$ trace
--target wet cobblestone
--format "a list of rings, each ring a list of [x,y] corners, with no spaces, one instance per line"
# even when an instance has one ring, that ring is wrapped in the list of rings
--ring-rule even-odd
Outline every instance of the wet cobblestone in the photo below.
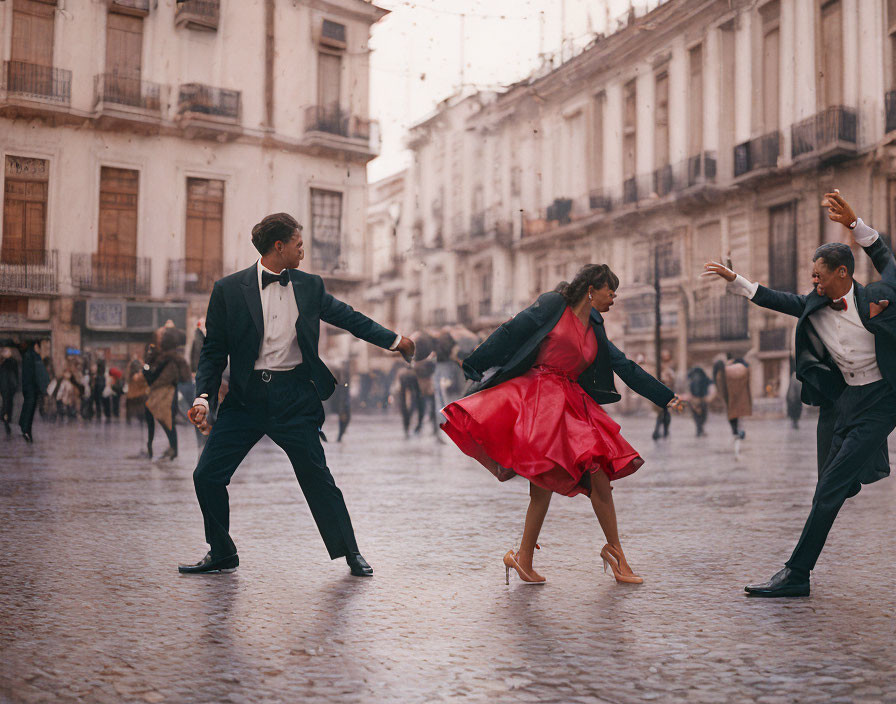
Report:
[[[431,437],[403,439],[397,418],[355,417],[343,443],[327,445],[329,463],[346,497],[363,553],[377,571],[373,580],[351,579],[343,561],[329,561],[284,454],[266,440],[252,452],[231,485],[232,531],[240,550],[241,567],[232,575],[189,577],[176,574],[176,562],[199,559],[205,550],[191,479],[196,453],[193,435],[181,429],[182,456],[170,464],[123,458],[140,446],[140,428],[121,425],[37,425],[35,446],[0,437],[0,700],[14,702],[704,702],[896,702],[896,599],[893,576],[896,535],[896,483],[888,479],[863,490],[841,513],[815,574],[810,599],[750,601],[741,592],[744,583],[768,578],[790,553],[805,518],[814,486],[814,420],[808,417],[796,432],[783,421],[749,422],[740,462],[734,462],[724,420],[711,418],[708,439],[696,440],[689,420],[675,417],[670,441],[651,442],[652,418],[622,418],[623,431],[648,462],[638,473],[617,483],[616,496],[626,554],[647,582],[639,587],[619,585],[603,573],[597,553],[604,541],[587,499],[555,497],[544,530],[536,567],[550,580],[544,587],[505,586],[501,555],[518,540],[526,504],[526,485],[518,480],[502,485],[450,445],[437,445]]]

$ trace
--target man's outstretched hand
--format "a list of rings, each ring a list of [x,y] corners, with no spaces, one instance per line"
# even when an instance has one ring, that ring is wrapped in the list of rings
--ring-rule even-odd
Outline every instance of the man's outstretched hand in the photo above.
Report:
[[[821,203],[822,206],[828,208],[828,216],[830,220],[840,223],[848,228],[857,220],[855,213],[849,204],[842,197],[838,189],[834,189],[834,191],[825,194],[825,198]]]
[[[704,270],[701,274],[702,277],[718,276],[729,282],[733,282],[736,278],[736,273],[731,269],[718,262],[712,261],[705,263]]]
[[[400,341],[396,349],[396,351],[400,353],[407,363],[411,363],[413,360],[416,348],[415,342],[410,338],[402,336]]]

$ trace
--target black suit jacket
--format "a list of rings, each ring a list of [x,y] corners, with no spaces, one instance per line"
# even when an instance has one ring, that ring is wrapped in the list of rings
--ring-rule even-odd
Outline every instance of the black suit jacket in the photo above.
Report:
[[[558,322],[567,306],[566,301],[560,293],[550,292],[541,295],[534,304],[503,324],[463,362],[464,375],[475,382],[469,392],[482,390],[523,374],[535,363],[541,343]],[[614,403],[621,398],[614,385],[614,371],[632,390],[664,408],[674,396],[672,391],[629,359],[608,340],[601,315],[596,311],[592,311],[590,322],[598,343],[598,352],[594,362],[582,372],[577,381],[598,404]]]
[[[210,399],[217,397],[223,371],[230,359],[230,392],[242,399],[257,358],[263,336],[263,314],[257,272],[257,263],[248,268],[217,281],[211,294],[206,319],[206,338],[201,351],[196,378],[196,394],[207,394]],[[321,277],[296,270],[290,270],[290,278],[299,312],[296,329],[302,357],[321,400],[327,399],[335,391],[336,379],[317,353],[321,320],[348,331],[357,337],[383,348],[389,348],[397,335],[327,293]]]
[[[802,399],[806,404],[817,406],[827,405],[838,398],[846,386],[843,375],[819,337],[811,321],[811,315],[830,302],[830,298],[818,295],[814,289],[807,296],[772,290],[760,285],[752,301],[760,306],[798,317],[795,342],[797,378],[803,382]],[[881,281],[870,284],[866,287],[854,281],[856,305],[864,327],[874,335],[877,361],[883,377],[896,393],[896,262],[891,251],[881,238],[865,249],[881,276]],[[870,318],[870,302],[878,302],[884,298],[892,304],[874,318]]]

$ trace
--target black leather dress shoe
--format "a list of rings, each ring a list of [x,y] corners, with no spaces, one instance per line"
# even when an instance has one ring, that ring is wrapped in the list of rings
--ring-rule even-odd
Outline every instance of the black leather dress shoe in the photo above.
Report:
[[[236,554],[220,559],[213,559],[210,551],[197,564],[178,564],[178,572],[186,574],[221,573],[230,573],[235,571],[239,563],[238,555]]]
[[[790,569],[785,567],[765,583],[745,586],[745,590],[750,596],[771,598],[780,597],[795,597],[810,596],[810,582],[808,576],[799,575]]]
[[[353,576],[366,577],[373,576],[373,569],[366,561],[360,553],[354,553],[346,556],[346,561],[349,566]]]

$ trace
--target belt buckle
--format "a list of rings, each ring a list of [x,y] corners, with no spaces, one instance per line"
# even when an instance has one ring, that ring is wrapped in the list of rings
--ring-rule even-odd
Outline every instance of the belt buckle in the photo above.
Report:
[[[270,371],[266,370],[263,370],[261,374],[261,378],[263,382],[267,383],[271,381],[272,376]]]

